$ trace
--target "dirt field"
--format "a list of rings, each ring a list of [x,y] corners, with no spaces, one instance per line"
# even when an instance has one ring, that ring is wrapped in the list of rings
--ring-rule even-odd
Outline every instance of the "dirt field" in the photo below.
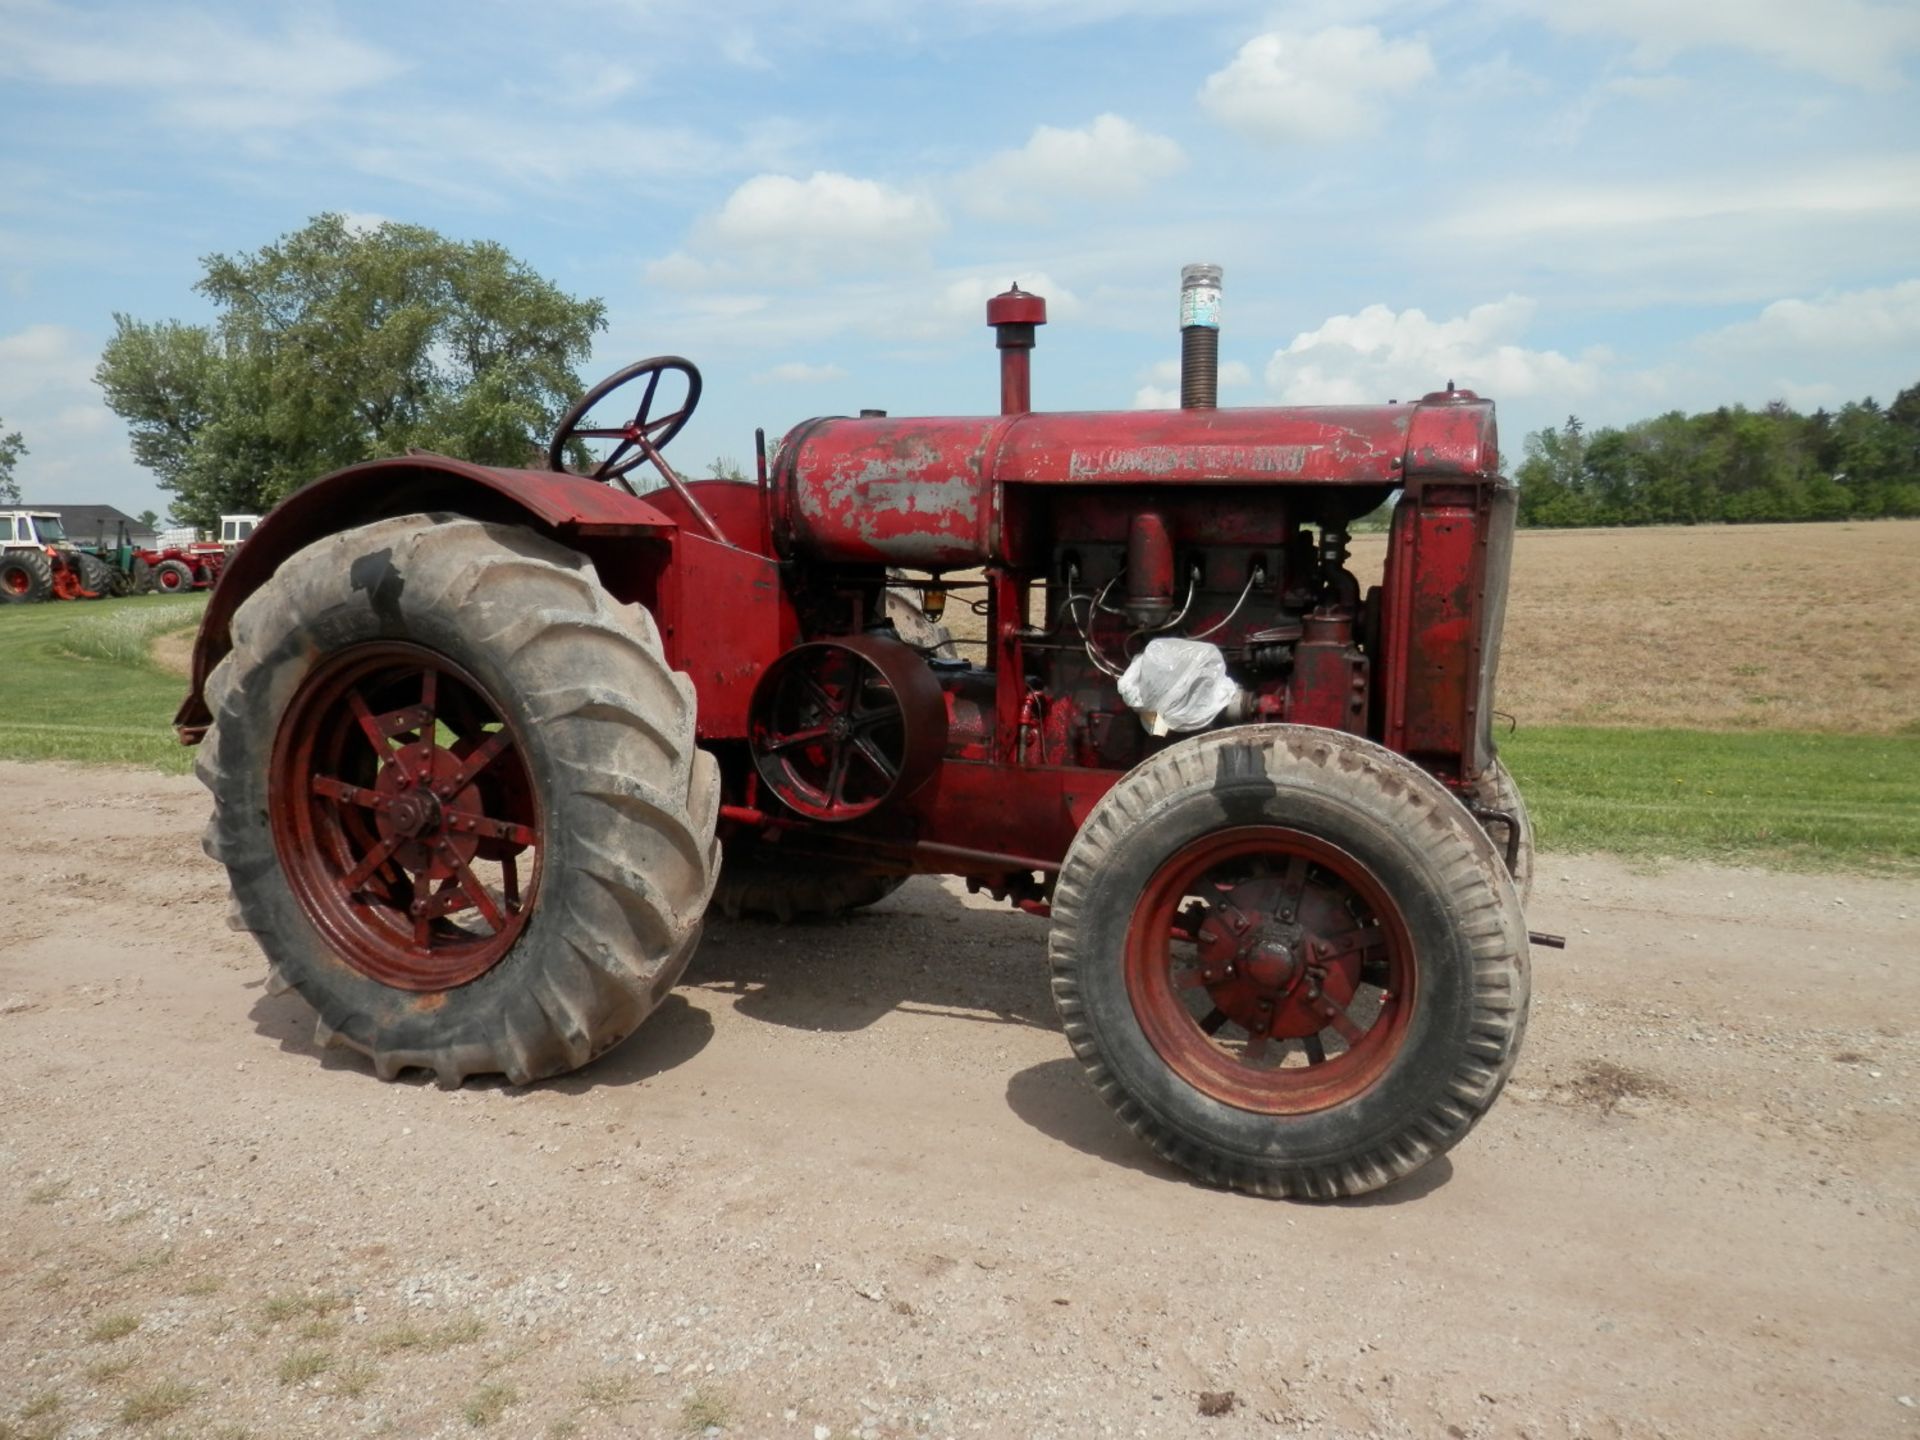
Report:
[[[1920,725],[1920,520],[1865,523],[1684,527],[1522,532],[1517,542],[1500,688],[1500,706],[1526,724],[1584,724],[1889,732]],[[1356,574],[1378,569],[1384,557],[1385,536],[1365,537],[1354,546]]]
[[[1407,1186],[1361,1204],[1281,1205],[1199,1190],[1148,1158],[1091,1093],[1055,1027],[1042,969],[1043,926],[922,879],[855,923],[780,930],[714,927],[687,983],[637,1037],[574,1078],[525,1090],[380,1083],[344,1052],[314,1053],[301,1004],[266,994],[251,943],[224,930],[224,880],[197,850],[205,803],[195,782],[127,772],[0,764],[12,840],[0,855],[0,1107],[0,1435],[597,1435],[918,1436],[1878,1437],[1920,1432],[1920,1146],[1917,1142],[1920,884],[1690,867],[1656,875],[1548,857],[1531,921],[1573,942],[1537,956],[1534,1022],[1513,1088],[1474,1136]]]
[[[1867,523],[1682,527],[1520,532],[1517,541],[1500,677],[1499,706],[1526,725],[1621,725],[1887,733],[1920,727],[1920,520]],[[1351,566],[1364,585],[1378,584],[1387,546],[1384,533],[1356,537]],[[956,636],[979,638],[985,629],[956,598],[948,614]]]

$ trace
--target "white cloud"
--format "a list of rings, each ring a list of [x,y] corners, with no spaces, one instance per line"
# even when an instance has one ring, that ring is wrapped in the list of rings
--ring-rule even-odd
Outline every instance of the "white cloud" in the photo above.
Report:
[[[1268,32],[1246,42],[1228,65],[1208,77],[1199,94],[1200,102],[1217,120],[1255,139],[1280,143],[1332,141],[1370,133],[1378,127],[1385,103],[1412,91],[1434,73],[1434,63],[1424,40],[1388,41],[1373,27],[1334,26],[1307,34]]]
[[[828,383],[846,378],[847,371],[836,363],[816,364],[795,361],[778,364],[753,376],[753,380],[758,383],[812,384]]]
[[[1635,62],[1647,67],[1663,67],[1683,52],[1699,49],[1736,49],[1759,55],[1788,68],[1808,71],[1844,84],[1885,89],[1900,84],[1902,59],[1920,48],[1920,9],[1908,0],[1884,4],[1858,0],[1672,0],[1519,0],[1520,7],[1557,29],[1570,34],[1613,36],[1632,43]]]
[[[1712,350],[1747,354],[1757,350],[1803,353],[1809,351],[1844,351],[1852,353],[1906,348],[1920,354],[1920,279],[1909,279],[1889,287],[1831,294],[1816,300],[1789,298],[1768,304],[1754,320],[1731,325],[1704,338],[1702,344]]]
[[[1725,223],[1770,216],[1798,217],[1816,221],[1920,214],[1920,156],[1906,155],[1833,162],[1816,168],[1736,176],[1611,185],[1588,182],[1557,186],[1537,186],[1480,197],[1465,205],[1443,228],[1461,238],[1488,239],[1662,228],[1692,222]]]
[[[876,181],[819,170],[804,180],[778,174],[756,175],[735,189],[718,211],[698,224],[697,233],[708,243],[728,251],[787,264],[797,261],[835,267],[867,267],[878,259],[916,255],[946,227],[942,215],[929,199]]]
[[[238,130],[298,124],[344,94],[382,84],[408,68],[400,59],[348,35],[324,18],[297,15],[278,32],[255,32],[195,10],[126,11],[98,14],[26,0],[0,13],[0,71],[54,84],[152,95],[172,118],[213,128]]]
[[[1120,116],[1105,112],[1083,127],[1069,129],[1039,125],[1023,147],[1000,152],[955,178],[962,203],[979,214],[1024,219],[1045,213],[1052,199],[1111,200],[1140,195],[1154,182],[1177,172],[1187,164],[1184,152],[1174,140],[1146,131]]]
[[[933,308],[935,316],[984,323],[986,301],[1014,286],[1046,300],[1050,321],[1072,315],[1079,309],[1080,301],[1073,291],[1043,271],[1008,266],[998,271],[980,271],[944,281]]]
[[[1601,376],[1597,357],[1573,359],[1556,351],[1530,349],[1518,343],[1536,310],[1532,300],[1511,296],[1475,307],[1463,316],[1434,321],[1418,308],[1397,312],[1377,303],[1353,315],[1333,316],[1317,329],[1303,333],[1273,355],[1266,368],[1267,387],[1286,404],[1376,404],[1391,399],[1408,400],[1443,387],[1449,381],[1497,399],[1576,398],[1596,391]]]

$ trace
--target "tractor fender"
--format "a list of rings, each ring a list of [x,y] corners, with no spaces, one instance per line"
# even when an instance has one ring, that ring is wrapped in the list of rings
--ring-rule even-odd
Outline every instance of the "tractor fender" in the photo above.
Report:
[[[625,550],[635,541],[653,540],[665,551],[678,528],[674,519],[652,504],[610,486],[581,477],[549,471],[489,467],[435,454],[421,453],[357,464],[320,478],[279,502],[228,560],[212,593],[193,648],[190,688],[174,720],[182,744],[197,744],[212,720],[203,698],[206,679],[231,647],[230,622],[242,603],[297,551],[323,537],[394,516],[436,512],[501,523],[528,525],[591,554],[604,543],[616,542]]]

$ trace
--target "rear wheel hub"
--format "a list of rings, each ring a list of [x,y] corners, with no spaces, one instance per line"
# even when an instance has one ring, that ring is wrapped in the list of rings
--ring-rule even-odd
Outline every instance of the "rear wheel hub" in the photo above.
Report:
[[[417,991],[441,990],[476,980],[504,959],[530,918],[538,892],[542,825],[521,751],[502,710],[472,675],[424,646],[377,641],[340,651],[305,681],[284,714],[274,751],[271,806],[275,842],[287,877],[309,918],[348,965],[380,983]]]

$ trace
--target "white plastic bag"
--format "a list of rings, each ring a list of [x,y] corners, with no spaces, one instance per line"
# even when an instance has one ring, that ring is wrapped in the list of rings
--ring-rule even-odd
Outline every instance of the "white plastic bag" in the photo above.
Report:
[[[1132,661],[1118,683],[1119,695],[1138,713],[1149,732],[1157,736],[1173,732],[1205,729],[1237,695],[1240,687],[1228,676],[1225,659],[1218,647],[1202,641],[1173,638],[1153,639]]]

